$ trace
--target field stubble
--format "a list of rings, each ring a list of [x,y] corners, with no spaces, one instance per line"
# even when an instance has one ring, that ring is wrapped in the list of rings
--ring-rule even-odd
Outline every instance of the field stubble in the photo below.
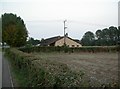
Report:
[[[76,72],[81,71],[85,73],[84,79],[86,80],[84,81],[89,81],[90,83],[94,85],[95,83],[95,85],[104,84],[114,83],[118,81],[118,53],[106,53],[108,52],[102,53],[70,53],[72,54],[66,53],[54,53],[56,52],[50,53],[37,53],[36,52],[32,53],[32,54],[39,58],[41,58],[45,60],[49,60],[54,62],[58,62],[62,63],[67,64],[67,65],[71,70]]]

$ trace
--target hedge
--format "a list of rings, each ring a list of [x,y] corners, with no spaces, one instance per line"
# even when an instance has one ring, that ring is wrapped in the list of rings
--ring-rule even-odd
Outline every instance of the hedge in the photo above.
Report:
[[[59,47],[48,46],[50,47],[46,46],[47,47],[36,46],[38,47],[26,47],[18,49],[21,50],[21,51],[30,53],[31,52],[67,52],[71,53],[76,52],[93,52],[91,53],[100,52],[118,52],[119,51],[119,47],[117,46],[89,46],[85,47],[85,46],[77,48],[75,48],[61,47],[57,46]]]
[[[71,71],[67,66],[66,64],[59,63],[55,62],[55,63],[49,60],[45,60],[36,58],[34,55],[26,53],[23,52],[14,48],[10,48],[12,49],[7,49],[5,54],[9,57],[13,67],[17,69],[21,74],[24,73],[23,80],[24,78],[25,83],[23,87],[51,87],[57,89],[55,88],[64,87],[68,88],[71,87],[78,87],[82,86],[83,87],[85,83],[82,80],[84,74],[83,72],[79,72],[79,73]]]
[[[78,74],[78,72],[74,72],[69,69],[66,64],[63,64],[58,62],[54,62],[46,59],[41,59],[34,56],[36,55],[32,55],[32,53],[29,54],[21,51],[15,48],[9,48],[11,49],[6,49],[5,55],[8,56],[12,65],[13,68],[17,70],[19,75],[22,76],[21,81],[23,81],[18,83],[23,85],[20,87],[28,87],[45,88],[43,89],[48,88],[57,89],[66,88],[79,89],[80,87],[82,88],[87,87],[92,88],[90,87],[95,87],[96,85],[95,86],[91,85],[89,81],[84,80],[84,76],[85,76],[83,72],[81,70]],[[119,82],[117,85],[111,84],[106,85],[106,84],[101,85],[97,86],[103,89],[108,89],[112,87],[118,88],[119,84],[118,86]]]

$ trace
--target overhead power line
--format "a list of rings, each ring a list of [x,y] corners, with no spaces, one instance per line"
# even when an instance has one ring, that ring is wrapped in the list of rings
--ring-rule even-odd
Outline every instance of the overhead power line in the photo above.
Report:
[[[97,26],[108,27],[111,26],[106,24],[102,24],[96,23],[86,22],[75,20],[69,20],[66,22],[70,23],[81,24],[91,26]],[[25,22],[34,23],[32,22],[41,23],[53,23],[51,22],[55,23],[53,22],[58,22],[62,23],[64,21],[62,20],[29,20]]]
[[[69,23],[73,23],[86,25],[95,26],[100,26],[109,27],[109,25],[103,24],[93,23],[80,21],[74,20],[69,20]]]

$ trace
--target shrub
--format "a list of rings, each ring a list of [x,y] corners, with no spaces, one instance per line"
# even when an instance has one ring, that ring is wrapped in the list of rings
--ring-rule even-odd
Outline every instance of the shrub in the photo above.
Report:
[[[67,53],[70,52],[68,53],[79,52],[93,52],[91,53],[98,52],[118,52],[118,48],[119,49],[117,46],[86,46],[85,48],[85,46],[78,48],[61,47],[57,46],[59,47],[49,47],[51,46],[47,47],[43,47],[39,46],[40,47],[30,47],[20,48],[19,50],[23,51],[24,52],[30,53],[31,52],[63,52]]]
[[[10,48],[12,49],[8,49],[6,50],[6,54],[10,59],[10,60],[13,65],[13,67],[17,69],[20,73],[21,74],[23,75],[23,79],[25,83],[24,86],[29,87],[51,87],[57,89],[55,88],[64,87],[76,87],[83,86],[81,85],[85,83],[82,83],[83,72],[81,72],[77,73],[72,71],[68,68],[66,64],[58,63],[60,62],[55,62],[55,63],[49,60],[45,60],[36,58],[35,56],[31,54],[25,53],[14,48]]]

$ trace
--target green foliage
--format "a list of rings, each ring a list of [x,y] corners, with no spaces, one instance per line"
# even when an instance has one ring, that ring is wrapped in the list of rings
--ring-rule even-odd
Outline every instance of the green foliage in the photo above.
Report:
[[[82,43],[82,45],[87,46],[93,46],[94,44],[94,42],[95,38],[93,33],[89,31],[85,33],[81,41]]]
[[[37,46],[39,47],[28,47],[18,49],[21,50],[21,51],[29,53],[34,52],[63,52],[67,53],[80,52],[93,52],[91,53],[98,52],[118,52],[119,47],[117,46],[85,46],[78,48],[61,47],[57,46],[59,47],[43,47]]]
[[[8,13],[6,13],[2,15],[2,41],[7,43],[9,45],[13,47],[19,47],[25,45],[27,39],[28,33],[25,26],[24,22],[21,18],[16,16],[16,14]]]
[[[19,71],[19,73],[16,73],[20,76],[17,78],[24,79],[20,81],[20,84],[22,84],[22,87],[51,87],[57,89],[55,88],[63,87],[67,87],[65,88],[70,87],[68,88],[73,87],[82,87],[84,83],[83,84],[82,78],[84,74],[85,73],[81,72],[77,73],[72,71],[68,68],[66,64],[58,63],[60,62],[55,62],[48,60],[39,59],[33,55],[31,54],[25,53],[16,49],[7,49],[6,51],[6,55],[9,57],[13,67],[16,68],[17,72]]]
[[[38,39],[34,40],[34,38],[30,37],[28,41],[27,40],[27,45],[36,45],[40,44],[40,40],[36,40]]]
[[[118,41],[120,44],[120,27],[119,25],[117,32]]]
[[[95,34],[93,34],[93,33],[88,31],[88,32],[85,33],[81,41],[83,46],[109,46],[118,45],[118,42],[120,42],[120,25],[118,28],[113,26],[111,26],[111,27],[100,30],[100,29],[95,32]]]
[[[11,48],[13,49],[8,49],[6,50],[6,54],[10,59],[12,66],[15,70],[16,75],[19,81],[20,87],[30,87],[43,88],[47,87],[48,88],[56,89],[67,88],[78,89],[84,87],[92,88],[95,87],[91,85],[89,81],[84,80],[84,77],[85,75],[83,71],[77,72],[77,73],[72,71],[68,68],[66,64],[58,63],[60,62],[55,62],[50,60],[44,59],[37,57],[31,53],[30,54]],[[119,84],[118,86],[119,83],[113,83],[109,84],[104,84],[97,86],[100,87],[103,89],[108,89],[112,87],[114,88],[118,88]],[[84,46],[82,49],[85,51],[91,51],[93,47],[86,47],[84,50]],[[79,51],[79,49],[75,48],[71,48],[78,51]],[[99,52],[101,49],[100,47]],[[98,48],[95,49],[98,50]],[[106,48],[105,50],[107,51]]]

